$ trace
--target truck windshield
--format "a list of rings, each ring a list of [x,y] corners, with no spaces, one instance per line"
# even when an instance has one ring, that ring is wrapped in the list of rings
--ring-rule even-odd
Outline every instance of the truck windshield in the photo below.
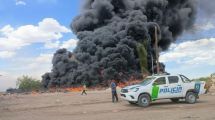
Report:
[[[149,77],[145,78],[142,82],[138,83],[143,86],[145,86],[151,83],[154,78],[155,80],[155,77]]]

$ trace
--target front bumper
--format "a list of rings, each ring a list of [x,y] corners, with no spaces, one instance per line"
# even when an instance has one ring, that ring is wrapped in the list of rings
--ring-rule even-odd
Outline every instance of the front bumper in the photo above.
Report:
[[[127,92],[129,93],[123,93],[121,92],[120,94],[121,98],[127,101],[131,101],[134,102],[138,101],[138,97],[137,93],[131,92],[132,93]]]

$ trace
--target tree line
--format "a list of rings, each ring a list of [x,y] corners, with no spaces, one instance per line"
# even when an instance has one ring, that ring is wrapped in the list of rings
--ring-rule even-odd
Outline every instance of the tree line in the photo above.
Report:
[[[24,75],[18,78],[17,79],[17,83],[16,81],[17,88],[8,88],[6,91],[9,93],[15,93],[28,92],[37,91],[44,90],[44,88],[41,81],[34,78],[30,76]],[[209,77],[202,77],[194,79],[192,80],[197,81],[205,81],[208,87],[210,87],[212,84],[212,80],[211,76]]]

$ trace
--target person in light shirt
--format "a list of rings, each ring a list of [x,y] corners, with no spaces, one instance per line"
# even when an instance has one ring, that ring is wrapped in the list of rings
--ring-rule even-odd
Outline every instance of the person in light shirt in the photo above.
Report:
[[[85,85],[84,83],[83,88],[81,95],[85,94],[86,95],[87,95],[86,90],[86,83]]]

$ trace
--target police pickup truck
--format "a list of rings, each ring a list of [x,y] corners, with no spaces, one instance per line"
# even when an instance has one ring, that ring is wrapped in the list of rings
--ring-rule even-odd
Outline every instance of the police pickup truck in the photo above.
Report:
[[[200,94],[204,94],[206,92],[205,83],[206,82],[200,81],[192,81],[183,75],[155,75],[153,76],[149,76],[143,80],[143,81],[138,84],[126,87],[121,89],[121,98],[127,101],[131,104],[137,104],[142,107],[146,107],[150,105],[151,102],[156,100],[163,99],[171,99],[172,102],[177,102],[181,99],[185,99],[186,102],[192,104],[196,103],[196,101],[199,97]]]

